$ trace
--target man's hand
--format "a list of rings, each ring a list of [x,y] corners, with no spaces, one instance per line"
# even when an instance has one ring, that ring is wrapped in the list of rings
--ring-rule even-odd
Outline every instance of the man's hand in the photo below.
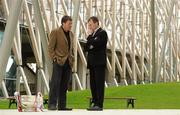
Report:
[[[88,36],[92,34],[94,32],[92,30],[88,29],[87,34],[88,32]]]

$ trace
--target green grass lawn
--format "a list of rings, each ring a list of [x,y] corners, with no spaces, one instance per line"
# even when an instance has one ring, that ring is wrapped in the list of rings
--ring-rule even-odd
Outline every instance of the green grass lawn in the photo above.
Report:
[[[135,102],[135,109],[180,109],[180,83],[162,83],[158,84],[138,85],[135,86],[135,85],[126,86],[114,87],[107,88],[105,92],[105,96],[112,97],[126,97],[128,96],[133,97],[131,96],[136,97],[137,100]],[[85,109],[88,107],[89,101],[86,97],[91,95],[90,92],[90,90],[86,90],[82,91],[77,91],[69,92],[68,95],[68,107],[71,107],[81,109]],[[104,108],[111,109],[127,109],[126,106],[126,100],[105,100],[104,104]],[[4,109],[8,108],[8,101],[6,100],[1,100],[0,103],[0,109]],[[12,108],[16,108],[14,104]]]

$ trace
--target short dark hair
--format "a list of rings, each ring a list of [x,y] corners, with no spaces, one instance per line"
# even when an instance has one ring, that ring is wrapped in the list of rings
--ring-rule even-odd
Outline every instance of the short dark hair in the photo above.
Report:
[[[95,16],[93,16],[89,18],[88,21],[88,23],[91,19],[93,22],[94,23],[98,23],[99,26],[99,19]]]
[[[69,21],[73,21],[72,20],[71,16],[66,15],[64,16],[63,16],[61,20],[61,24],[66,23],[69,19]]]

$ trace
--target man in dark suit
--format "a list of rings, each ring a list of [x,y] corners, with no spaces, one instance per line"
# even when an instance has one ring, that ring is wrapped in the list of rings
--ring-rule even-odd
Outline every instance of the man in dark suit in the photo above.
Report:
[[[70,79],[71,73],[72,75],[73,57],[73,41],[74,37],[72,31],[71,33],[72,23],[72,18],[69,16],[63,16],[61,22],[62,26],[56,29],[52,30],[51,34],[50,32],[50,37],[48,47],[49,54],[51,59],[52,59],[53,65],[53,70],[52,77],[50,81],[50,87],[48,107],[49,110],[57,110],[55,109],[62,110],[73,110],[70,108],[66,108],[66,95],[68,87],[68,83]],[[58,103],[58,109],[57,106],[57,101]]]
[[[87,37],[87,42],[85,46],[85,49],[88,53],[87,59],[88,67],[90,70],[90,85],[92,97],[92,101],[94,104],[93,106],[87,109],[88,110],[103,110],[104,92],[105,77],[106,61],[106,48],[108,37],[106,31],[99,27],[99,21],[97,17],[93,16],[89,18],[88,23],[88,28],[91,34]]]

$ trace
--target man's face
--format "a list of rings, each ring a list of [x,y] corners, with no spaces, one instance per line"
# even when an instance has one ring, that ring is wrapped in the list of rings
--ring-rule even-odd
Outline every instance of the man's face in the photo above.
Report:
[[[93,32],[95,31],[98,26],[98,25],[97,21],[95,24],[91,19],[88,23],[88,29]]]
[[[72,21],[69,20],[64,23],[63,24],[63,29],[66,31],[70,31],[72,27]]]

